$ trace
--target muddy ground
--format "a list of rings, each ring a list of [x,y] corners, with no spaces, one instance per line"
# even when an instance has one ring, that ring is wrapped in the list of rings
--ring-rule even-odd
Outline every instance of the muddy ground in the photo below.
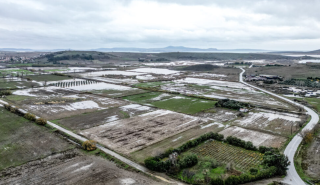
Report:
[[[225,138],[229,136],[231,136],[236,137],[245,141],[250,141],[252,142],[254,146],[262,146],[279,148],[284,144],[287,139],[287,138],[275,135],[270,134],[247,129],[235,126],[231,126],[218,133],[225,135],[224,136]]]
[[[83,153],[75,149],[76,150],[71,150],[61,153],[55,154],[45,158],[29,162],[21,166],[9,168],[0,172],[0,184],[45,184],[50,185],[63,184],[67,184],[88,185],[86,184],[97,185],[105,184],[112,185],[145,185],[162,184],[143,175],[118,168],[115,164],[107,160],[97,156],[83,154]]]
[[[58,123],[69,128],[73,130],[79,130],[88,129],[92,127],[104,124],[110,122],[115,121],[120,119],[124,119],[132,117],[138,115],[153,111],[156,109],[154,108],[153,108],[136,104],[132,104],[130,105],[119,107],[115,107],[103,110],[97,111],[94,112],[81,114],[70,117],[62,118],[64,119],[57,120]]]
[[[29,161],[33,160],[50,155],[54,153],[66,150],[74,147],[74,145],[70,144],[47,128],[37,125],[33,122],[30,122],[27,120],[6,110],[2,107],[0,107],[0,170],[7,167],[19,165]]]
[[[97,141],[98,142],[119,152],[127,154],[164,139],[171,136],[189,129],[193,127],[204,123],[206,121],[200,119],[196,117],[186,115],[165,110],[158,110],[156,111],[137,116],[132,118],[120,120],[108,123],[100,126],[85,130],[79,132],[86,137]]]

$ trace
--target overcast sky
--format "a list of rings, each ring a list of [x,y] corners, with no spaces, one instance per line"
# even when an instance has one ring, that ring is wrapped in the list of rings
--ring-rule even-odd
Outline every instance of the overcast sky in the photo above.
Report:
[[[44,49],[82,49],[120,47],[145,47],[150,48],[172,46],[227,49],[241,48],[280,50],[313,50],[320,49],[320,0],[216,0],[0,0],[0,48],[6,48],[10,47],[19,48]]]

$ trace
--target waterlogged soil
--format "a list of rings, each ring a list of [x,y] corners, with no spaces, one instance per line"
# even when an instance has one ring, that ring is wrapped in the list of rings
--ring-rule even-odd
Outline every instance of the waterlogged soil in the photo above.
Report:
[[[79,130],[88,129],[92,127],[104,124],[110,122],[122,119],[133,117],[137,115],[143,114],[155,110],[155,108],[153,108],[136,104],[132,104],[130,105],[124,106],[111,108],[104,110],[97,111],[89,113],[86,113],[70,117],[65,118],[58,120],[54,120],[58,123],[64,126],[73,130]]]
[[[51,155],[51,156],[38,160],[32,161],[20,166],[9,168],[0,172],[0,184],[41,184],[54,185],[58,184],[97,185],[105,184],[112,185],[122,185],[137,184],[141,185],[162,184],[162,183],[153,180],[141,174],[127,171],[119,168],[113,163],[101,157],[91,155],[91,156],[84,154],[77,150],[70,150],[65,152]]]
[[[26,162],[50,155],[54,153],[66,150],[75,147],[59,137],[55,134],[49,131],[49,129],[45,128],[27,120],[6,110],[2,107],[0,107],[0,170],[8,167],[22,164]]]
[[[187,130],[198,125],[205,123],[205,121],[195,117],[174,112],[165,110],[157,110],[152,112],[144,114],[127,119],[120,120],[108,123],[95,127],[89,129],[83,130],[79,133],[90,139],[92,139],[98,142],[119,152],[127,154],[140,149],[174,135]]]

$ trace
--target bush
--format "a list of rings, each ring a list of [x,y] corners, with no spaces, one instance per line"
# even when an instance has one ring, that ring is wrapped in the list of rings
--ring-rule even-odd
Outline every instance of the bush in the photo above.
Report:
[[[90,151],[96,150],[97,146],[96,148],[96,142],[92,140],[88,140],[84,142],[83,141],[82,146],[85,150]]]
[[[0,92],[0,96],[7,95],[5,96],[9,95],[12,95],[12,92],[8,90],[3,90],[1,91]]]
[[[9,104],[4,104],[4,108],[8,110],[9,112],[11,108],[11,105]]]
[[[24,118],[31,121],[36,121],[36,116],[30,113],[28,113],[24,115]]]
[[[212,179],[210,183],[212,185],[224,185],[225,183],[223,182],[225,181],[220,178],[214,178],[216,179]]]
[[[179,161],[180,168],[188,168],[193,166],[197,164],[198,163],[198,159],[196,155],[194,154],[189,154],[185,156],[181,159]]]
[[[46,120],[42,118],[38,118],[36,121],[37,124],[40,125],[46,125],[47,124],[47,120]]]
[[[244,107],[250,107],[250,104],[249,103],[245,103],[233,100],[227,99],[222,99],[218,101],[215,105],[217,107],[222,107],[231,109],[235,109],[237,110]]]
[[[252,168],[249,170],[251,175],[253,175],[257,174],[258,170],[253,168]]]

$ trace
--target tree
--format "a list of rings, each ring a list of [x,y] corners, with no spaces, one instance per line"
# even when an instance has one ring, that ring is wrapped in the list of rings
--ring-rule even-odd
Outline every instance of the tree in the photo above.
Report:
[[[279,154],[281,153],[279,151],[275,151],[273,152],[267,151],[263,157],[263,163],[265,166],[270,167],[274,166],[278,169],[277,170],[276,174],[281,175],[285,175],[288,173],[286,172],[288,168],[287,168],[290,164],[288,157],[283,154]]]

